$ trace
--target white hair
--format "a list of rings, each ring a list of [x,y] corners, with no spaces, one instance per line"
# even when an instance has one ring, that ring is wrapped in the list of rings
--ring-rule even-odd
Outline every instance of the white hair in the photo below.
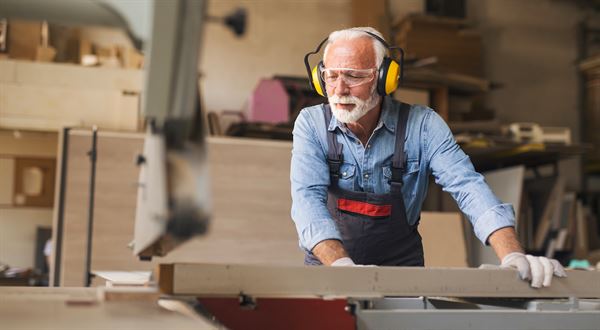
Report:
[[[335,31],[330,34],[326,45],[324,50],[323,57],[324,60],[327,55],[330,44],[338,40],[352,40],[360,38],[368,37],[372,39],[374,48],[375,58],[376,67],[378,68],[381,64],[387,52],[387,48],[381,42],[367,33],[371,33],[378,36],[383,40],[385,40],[380,32],[375,29],[371,27],[355,27],[351,28]]]

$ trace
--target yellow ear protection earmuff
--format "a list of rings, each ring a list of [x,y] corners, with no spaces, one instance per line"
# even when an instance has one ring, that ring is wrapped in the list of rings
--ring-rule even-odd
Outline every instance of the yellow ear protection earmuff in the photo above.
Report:
[[[382,43],[388,50],[391,54],[395,49],[401,53],[400,63],[393,58],[388,56],[385,56],[378,70],[377,85],[377,93],[382,96],[388,95],[398,88],[402,81],[403,73],[404,52],[402,48],[389,45],[385,40],[375,34],[366,31],[362,31]],[[312,89],[320,95],[326,97],[327,95],[325,82],[323,81],[321,73],[324,68],[323,61],[320,61],[311,71],[309,60],[310,55],[317,54],[325,43],[329,40],[326,37],[313,52],[310,52],[305,55],[304,60],[305,65],[309,79],[309,83]]]
[[[310,88],[317,93],[322,96],[326,96],[326,87],[321,75],[321,72],[324,66],[321,60],[311,71],[309,60],[310,55],[318,54],[321,48],[328,40],[326,37],[323,41],[321,41],[315,51],[307,53],[304,57],[304,61],[308,76]]]

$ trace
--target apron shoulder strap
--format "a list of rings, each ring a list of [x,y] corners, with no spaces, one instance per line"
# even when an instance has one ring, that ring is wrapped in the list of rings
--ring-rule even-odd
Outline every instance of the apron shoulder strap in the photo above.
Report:
[[[392,167],[391,169],[392,173],[391,184],[397,184],[402,185],[402,177],[405,167],[406,159],[405,146],[405,142],[406,130],[408,122],[408,116],[410,111],[411,105],[406,103],[402,103],[399,109],[398,122],[397,120],[396,130],[395,151],[392,160]]]
[[[328,145],[327,162],[329,167],[330,175],[332,183],[337,182],[332,179],[338,180],[339,176],[340,167],[343,161],[342,148],[344,146],[338,143],[335,131],[331,131],[327,130],[327,139]],[[331,121],[332,115],[331,109],[329,104],[325,104],[324,107],[325,120],[325,124],[326,130],[329,126]]]

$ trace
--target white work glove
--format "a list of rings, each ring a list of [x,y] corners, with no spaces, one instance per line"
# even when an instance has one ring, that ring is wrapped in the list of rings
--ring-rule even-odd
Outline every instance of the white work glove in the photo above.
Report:
[[[343,257],[334,261],[331,265],[332,266],[337,267],[335,266],[358,267],[378,267],[375,265],[367,265],[355,264],[351,258],[347,257]]]
[[[347,257],[343,257],[336,260],[330,265],[333,266],[356,266],[356,265],[351,258]]]
[[[566,277],[567,275],[564,268],[557,260],[544,257],[539,257],[525,254],[518,252],[514,252],[505,256],[502,260],[500,267],[503,268],[513,268],[517,269],[521,279],[526,280],[531,280],[531,286],[535,288],[546,287],[550,287],[553,275],[560,277]]]

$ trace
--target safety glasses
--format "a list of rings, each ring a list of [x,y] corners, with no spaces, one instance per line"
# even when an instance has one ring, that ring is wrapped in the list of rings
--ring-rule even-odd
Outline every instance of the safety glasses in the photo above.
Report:
[[[354,87],[368,83],[374,79],[374,73],[377,68],[363,69],[341,68],[326,68],[321,71],[321,77],[326,84],[331,87],[335,87],[339,78],[341,78],[345,85],[349,87]]]

